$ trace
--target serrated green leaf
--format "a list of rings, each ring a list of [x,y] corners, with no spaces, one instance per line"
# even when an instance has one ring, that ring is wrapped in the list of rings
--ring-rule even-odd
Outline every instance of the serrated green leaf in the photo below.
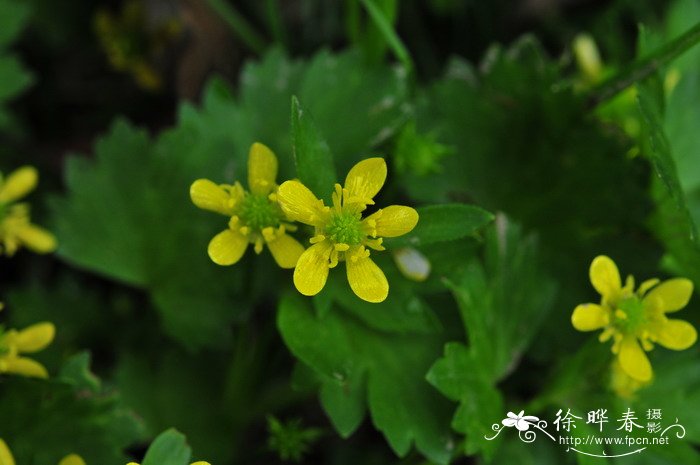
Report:
[[[141,465],[188,465],[191,454],[191,450],[183,434],[174,429],[169,429],[158,436],[149,447],[143,460]]]
[[[435,205],[418,208],[419,220],[417,226],[408,234],[394,239],[386,240],[387,244],[393,247],[409,246],[421,246],[435,243],[455,240],[474,235],[480,230],[493,221],[494,216],[485,210],[476,206],[463,204],[445,204],[443,205]]]
[[[229,298],[240,291],[239,268],[225,272],[210,261],[206,253],[206,244],[218,231],[225,228],[226,220],[200,211],[192,205],[188,195],[189,185],[204,171],[214,171],[209,167],[218,160],[199,159],[199,165],[191,165],[187,147],[174,147],[172,134],[154,142],[142,131],[123,121],[117,121],[109,135],[97,142],[95,161],[74,157],[69,159],[66,173],[68,192],[67,197],[54,199],[51,204],[55,225],[54,230],[59,239],[59,255],[73,264],[150,291],[152,300],[160,311],[166,331],[189,346],[224,345],[228,337],[226,326],[245,306],[231,307]],[[198,309],[207,305],[206,317],[202,317]]]
[[[337,180],[332,154],[324,138],[316,126],[311,116],[301,105],[296,97],[292,97],[291,117],[292,137],[292,143],[296,168],[297,176],[317,197],[322,198],[329,202],[333,187]]]
[[[4,419],[0,424],[0,436],[9,444],[18,464],[29,463],[37,465],[56,465],[62,457],[71,453],[79,454],[88,463],[97,463],[107,465],[122,465],[128,461],[123,451],[135,442],[143,438],[143,427],[136,415],[124,407],[119,397],[112,393],[95,393],[60,380],[39,381],[14,377],[3,379],[3,390],[0,399],[0,416]]]
[[[318,372],[324,385],[330,385],[324,395],[324,408],[344,435],[349,435],[360,422],[362,404],[360,400],[366,395],[369,412],[375,427],[382,431],[390,445],[398,455],[405,456],[414,442],[419,451],[436,463],[444,464],[449,461],[452,451],[445,413],[448,406],[438,398],[424,379],[425,373],[439,351],[440,340],[434,336],[412,335],[408,336],[390,335],[371,330],[335,307],[322,319],[316,318],[310,305],[300,296],[293,294],[282,298],[279,309],[278,326],[285,342],[295,356]]]
[[[455,430],[465,434],[465,452],[470,455],[482,452],[487,460],[494,455],[498,442],[488,441],[483,438],[491,433],[491,424],[503,414],[503,401],[501,393],[492,383],[482,368],[473,351],[459,343],[448,343],[445,347],[444,356],[436,361],[427,374],[427,380],[447,397],[460,403],[453,419],[452,425]]]
[[[483,453],[487,460],[493,457],[498,443],[484,439],[491,433],[491,425],[501,415],[504,401],[496,384],[515,369],[547,313],[552,308],[554,285],[539,268],[536,243],[532,237],[524,237],[520,228],[508,222],[500,215],[486,236],[485,264],[475,259],[454,276],[445,280],[459,306],[469,343],[468,347],[459,343],[446,344],[444,356],[431,367],[427,379],[447,397],[461,403],[453,418],[453,428],[465,435],[465,451],[468,455]]]

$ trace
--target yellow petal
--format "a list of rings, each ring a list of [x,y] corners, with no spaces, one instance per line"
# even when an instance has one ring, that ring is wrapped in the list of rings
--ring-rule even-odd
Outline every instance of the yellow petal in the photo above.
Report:
[[[28,166],[24,166],[11,173],[0,186],[0,203],[8,203],[22,198],[35,189],[38,181],[38,172],[34,167]]]
[[[403,206],[394,205],[381,209],[363,220],[363,223],[372,236],[387,237],[395,237],[403,235],[411,231],[416,225],[419,219],[417,211],[411,207]]]
[[[362,253],[354,253],[349,255],[346,261],[347,273],[347,277],[351,288],[355,294],[363,300],[374,303],[378,303],[383,301],[387,298],[389,290],[389,284],[383,272],[374,262],[369,256]]]
[[[697,332],[693,325],[685,321],[681,320],[671,319],[666,322],[658,331],[656,335],[658,343],[669,349],[676,350],[685,350],[694,344],[697,339]]]
[[[7,445],[4,440],[0,439],[0,465],[15,465],[14,459]]]
[[[20,331],[14,336],[13,341],[16,345],[19,352],[26,353],[32,353],[37,352],[45,348],[53,341],[55,334],[55,326],[49,322],[42,322],[30,326]]]
[[[227,229],[214,237],[210,242],[208,246],[208,253],[212,261],[217,264],[225,266],[234,264],[240,260],[244,253],[248,245],[248,240],[244,235],[237,231],[231,229]]]
[[[191,464],[192,465],[212,465],[208,462],[204,461],[198,461]]]
[[[649,381],[652,376],[652,368],[647,356],[640,346],[635,337],[630,335],[623,337],[620,346],[618,356],[619,361],[622,368],[628,375],[637,380],[642,381]]]
[[[251,147],[248,160],[248,182],[250,191],[256,194],[267,195],[274,189],[278,168],[278,162],[276,157],[272,151],[266,146],[260,143],[256,142]]]
[[[286,216],[292,221],[296,221],[310,225],[317,225],[325,215],[324,213],[328,209],[323,204],[308,188],[298,181],[293,180],[284,182],[278,189],[277,196],[279,204]]]
[[[2,360],[4,367],[3,371],[28,377],[48,378],[48,372],[44,366],[32,359],[24,357],[9,357]]]
[[[652,288],[657,285],[660,281],[658,278],[653,278],[651,279],[645,280],[645,281],[641,283],[637,291],[638,295],[643,296]]]
[[[304,246],[295,239],[287,234],[285,233],[279,235],[274,239],[268,242],[267,245],[273,257],[278,265],[282,268],[288,269],[295,267],[299,258],[304,251]]]
[[[233,215],[233,207],[236,201],[224,188],[207,179],[198,179],[190,186],[190,196],[192,201],[198,208],[226,215]]]
[[[592,262],[590,267],[589,274],[591,282],[595,289],[604,297],[608,298],[616,296],[619,292],[621,288],[621,281],[618,269],[614,262],[608,256],[597,256]]]
[[[49,253],[55,250],[57,246],[57,242],[55,236],[48,231],[38,226],[31,224],[27,224],[14,231],[19,240],[29,249],[39,254]]]
[[[325,240],[313,245],[303,252],[299,258],[295,268],[293,278],[295,286],[300,293],[304,295],[310,296],[318,294],[324,288],[329,272],[329,257],[333,247],[330,241]]]
[[[421,252],[413,248],[407,247],[394,251],[393,256],[395,262],[400,272],[409,279],[420,282],[424,281],[429,277],[431,269],[431,262]]]
[[[70,454],[62,459],[59,463],[58,465],[86,465],[85,461],[79,456],[75,454]]]
[[[681,309],[686,306],[692,295],[693,289],[693,282],[684,278],[675,278],[664,281],[647,293],[644,300],[653,301],[655,300],[660,302],[659,307],[663,312],[673,312]]]
[[[613,391],[620,397],[626,399],[633,399],[637,391],[646,386],[650,381],[640,381],[629,376],[621,367],[619,361],[614,359],[612,363],[610,386]]]
[[[582,304],[577,306],[572,314],[571,321],[574,328],[580,331],[591,331],[599,329],[605,326],[609,323],[609,317],[608,312],[603,306],[587,303],[589,304]]]
[[[381,158],[369,158],[358,163],[351,169],[346,178],[344,188],[348,190],[348,202],[359,201],[366,203],[371,203],[371,199],[380,191],[387,177],[387,169],[386,162]]]

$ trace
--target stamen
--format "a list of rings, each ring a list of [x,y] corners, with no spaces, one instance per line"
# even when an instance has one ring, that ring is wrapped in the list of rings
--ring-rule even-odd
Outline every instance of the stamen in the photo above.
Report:
[[[309,241],[311,244],[315,244],[323,241],[327,239],[326,238],[324,235],[320,235],[320,234],[311,238]]]
[[[334,193],[332,194],[332,198],[333,206],[336,212],[340,213],[342,211],[343,199],[343,190],[340,184],[336,183],[334,187]]]
[[[255,239],[254,250],[256,254],[260,254],[262,252],[263,248],[263,243],[264,245],[263,239],[262,237],[258,237]]]
[[[275,232],[274,228],[270,227],[269,227],[262,229],[262,233],[263,237],[266,242],[271,242],[275,240],[277,238]],[[283,234],[283,228],[281,228]]]
[[[385,247],[383,247],[383,238],[378,238],[376,239],[366,239],[363,241],[364,245],[368,246],[374,250],[381,251],[385,250]]]

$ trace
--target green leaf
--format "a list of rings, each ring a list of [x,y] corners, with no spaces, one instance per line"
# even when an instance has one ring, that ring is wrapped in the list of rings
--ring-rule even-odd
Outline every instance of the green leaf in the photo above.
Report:
[[[666,264],[676,272],[689,277],[696,283],[700,283],[700,273],[697,268],[700,263],[700,248],[695,221],[688,206],[685,193],[679,180],[678,172],[670,144],[663,125],[664,94],[658,78],[650,78],[646,81],[638,84],[638,104],[642,119],[644,133],[649,143],[645,146],[658,180],[652,184],[652,192],[657,204],[657,210],[651,219],[651,225],[656,234],[666,246],[668,254]]]
[[[386,65],[368,66],[357,51],[352,50],[341,54],[332,54],[327,51],[319,52],[308,64],[300,89],[296,94],[310,112],[333,153],[335,165],[339,173],[347,173],[352,166],[360,160],[374,155],[371,150],[390,139],[400,128],[413,110],[408,101],[408,88],[406,74]]]
[[[181,433],[174,429],[169,429],[158,436],[149,447],[143,460],[141,465],[188,465],[191,454],[191,450],[186,441],[185,436]]]
[[[90,367],[91,357],[89,352],[85,351],[68,358],[63,366],[59,375],[59,379],[74,386],[78,389],[86,389],[94,393],[99,392],[101,384],[99,378],[90,371]]]
[[[428,374],[428,380],[447,397],[461,403],[453,418],[453,428],[465,435],[465,453],[470,454],[483,453],[487,459],[493,457],[498,443],[483,438],[491,433],[491,424],[503,414],[504,399],[495,385],[515,370],[543,320],[552,307],[555,285],[540,269],[537,244],[533,237],[524,236],[521,228],[508,222],[500,215],[486,236],[485,264],[475,259],[453,277],[445,279],[459,306],[469,344],[452,343],[445,345],[445,355],[433,365]]]
[[[0,9],[3,13],[0,17],[0,48],[5,47],[17,37],[26,24],[29,17],[30,10],[28,3],[20,0],[0,0]]]
[[[312,117],[304,110],[296,97],[292,97],[291,123],[292,129],[292,142],[297,174],[300,180],[320,198],[330,201],[330,195],[333,191],[333,187],[337,180],[332,154],[325,140],[314,123]]]
[[[73,452],[84,458],[87,463],[112,464],[122,464],[128,461],[123,451],[144,436],[143,425],[135,414],[125,408],[120,398],[112,392],[107,391],[95,392],[82,386],[82,381],[68,379],[36,380],[17,377],[3,378],[3,389],[0,398],[0,416],[4,419],[0,424],[0,435],[9,445],[18,464],[29,463],[36,465],[56,465],[63,457]],[[62,377],[73,377],[64,373],[74,371],[75,358],[64,368]]]
[[[431,335],[391,335],[372,330],[335,307],[322,319],[316,317],[310,303],[297,293],[282,297],[277,322],[284,341],[295,356],[318,373],[322,381],[322,401],[328,415],[341,434],[348,436],[358,426],[364,410],[365,399],[373,423],[385,436],[390,445],[398,455],[405,456],[410,450],[412,444],[429,459],[442,465],[449,461],[452,450],[446,413],[448,406],[431,388],[424,379],[425,372],[439,353],[440,339]],[[377,305],[377,311],[381,311],[381,305]]]
[[[650,150],[649,155],[655,172],[665,186],[668,193],[676,205],[677,210],[681,211],[686,218],[691,241],[697,241],[697,232],[690,216],[685,200],[685,196],[678,178],[678,172],[671,151],[670,144],[663,127],[662,109],[664,104],[663,99],[663,93],[658,82],[652,78],[638,85],[638,103],[650,144]]]
[[[409,246],[420,246],[459,239],[477,234],[480,230],[493,221],[494,217],[491,213],[473,205],[457,204],[444,204],[418,208],[419,220],[417,225],[412,232],[399,238],[387,240],[386,243],[393,247]]]
[[[477,359],[474,351],[459,343],[447,343],[445,347],[445,353],[431,368],[427,375],[427,380],[448,398],[460,403],[454,417],[452,425],[455,430],[466,435],[465,441],[465,452],[470,455],[483,452],[487,459],[491,457],[498,446],[498,442],[484,440],[484,436],[488,436],[491,432],[491,426],[503,413],[503,402],[502,395],[488,377]]]
[[[0,51],[0,102],[8,101],[16,96],[33,82],[33,77],[26,69],[16,57],[9,55],[3,55]]]
[[[150,291],[152,300],[160,311],[166,331],[191,347],[206,345],[224,345],[228,337],[227,323],[246,307],[231,308],[229,299],[241,291],[240,268],[225,272],[210,261],[206,253],[206,244],[217,232],[225,228],[226,219],[202,212],[192,205],[188,195],[190,185],[202,172],[213,171],[210,167],[217,159],[199,159],[199,165],[190,166],[188,148],[172,146],[172,134],[154,143],[146,134],[123,121],[117,121],[110,134],[98,141],[95,161],[73,156],[68,160],[66,171],[68,194],[63,198],[52,199],[54,230],[59,240],[59,255],[72,264]],[[202,306],[207,306],[207,313],[198,311]]]
[[[0,129],[6,128],[12,121],[11,113],[4,107],[8,101],[18,95],[32,83],[33,77],[15,56],[6,49],[25,27],[29,17],[29,8],[25,1],[13,0],[0,0],[0,46]]]
[[[442,326],[434,312],[426,303],[424,299],[417,295],[413,280],[409,281],[399,273],[396,267],[392,262],[388,253],[382,253],[372,257],[384,272],[390,284],[390,292],[386,300],[381,303],[381,311],[377,311],[377,304],[372,303],[361,300],[353,293],[348,284],[346,274],[340,270],[331,273],[322,293],[326,294],[326,299],[339,305],[347,312],[371,328],[381,331],[405,334],[418,333],[435,333],[442,330]],[[324,312],[318,312],[321,319],[330,308],[330,302]],[[318,311],[318,306],[314,300],[315,305]]]

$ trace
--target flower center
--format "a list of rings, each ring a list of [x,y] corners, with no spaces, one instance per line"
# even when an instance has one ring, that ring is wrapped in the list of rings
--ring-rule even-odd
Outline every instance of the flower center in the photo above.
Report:
[[[636,333],[639,328],[646,323],[647,319],[644,310],[643,302],[635,295],[630,295],[632,296],[625,297],[618,302],[616,311],[615,312],[615,323],[624,333]]]
[[[278,207],[264,195],[248,194],[244,199],[238,208],[237,213],[243,224],[254,230],[261,230],[267,227],[278,227],[280,224],[280,213]]]
[[[326,229],[327,234],[333,242],[351,245],[357,245],[361,243],[364,236],[361,225],[361,219],[358,215],[347,212],[339,212],[332,215]]]

